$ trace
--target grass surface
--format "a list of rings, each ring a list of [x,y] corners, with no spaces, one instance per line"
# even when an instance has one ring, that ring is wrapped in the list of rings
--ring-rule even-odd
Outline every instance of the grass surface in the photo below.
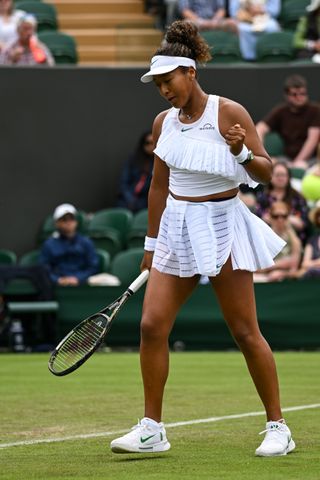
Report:
[[[166,429],[173,449],[164,454],[116,455],[109,450],[110,440],[119,435],[11,447],[0,450],[0,480],[20,480],[75,479],[80,480],[115,479],[119,480],[232,479],[319,480],[320,408],[286,413],[285,417],[292,431],[298,448],[289,456],[274,458],[255,458],[254,451],[262,439],[257,433],[264,429],[265,417],[261,416],[223,420],[217,422],[196,424]],[[95,355],[79,370],[66,377],[56,378],[47,371],[47,355],[0,355],[0,391],[1,405],[0,444],[29,440],[50,439],[82,434],[117,431],[131,427],[143,413],[143,402],[138,353],[110,353]],[[238,353],[205,353],[171,353],[171,371],[165,394],[164,417],[165,423],[259,411],[263,410],[250,379],[242,356]],[[319,386],[319,353],[276,353],[283,407],[320,403]]]

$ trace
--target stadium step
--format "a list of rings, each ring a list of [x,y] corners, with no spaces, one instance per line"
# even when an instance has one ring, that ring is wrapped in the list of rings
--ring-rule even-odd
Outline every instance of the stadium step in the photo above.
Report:
[[[74,28],[126,28],[133,27],[137,28],[148,27],[150,28],[154,26],[154,19],[152,16],[145,14],[124,14],[92,13],[82,14],[80,13],[70,13],[66,14],[62,14],[58,16],[59,20],[59,29],[64,30]]]
[[[137,47],[144,46],[154,47],[155,50],[162,38],[162,32],[154,29],[144,28],[146,29],[119,29],[111,28],[109,29],[75,29],[65,30],[66,33],[74,37],[79,47],[91,45],[104,46],[120,46],[133,45]]]
[[[84,0],[55,0],[51,3],[54,3],[59,14],[77,13],[81,14],[92,13],[103,13],[112,14],[116,13],[133,14],[131,13],[140,14],[144,12],[143,3],[138,0],[90,0],[92,1]]]
[[[137,63],[146,65],[157,48],[161,40],[163,33],[155,28],[155,18],[151,15],[144,13],[144,0],[120,0],[116,1],[110,0],[52,0],[58,12],[59,29],[75,38],[78,48],[80,65],[120,65]]]

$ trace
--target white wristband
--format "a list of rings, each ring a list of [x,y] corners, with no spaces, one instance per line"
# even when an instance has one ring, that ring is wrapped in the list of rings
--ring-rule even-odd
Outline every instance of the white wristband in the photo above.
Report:
[[[153,252],[155,249],[156,244],[157,240],[157,238],[150,238],[152,237],[145,236],[144,249],[144,250]]]
[[[241,151],[237,156],[233,155],[234,159],[240,164],[244,162],[247,159],[249,151],[247,147],[244,144]]]

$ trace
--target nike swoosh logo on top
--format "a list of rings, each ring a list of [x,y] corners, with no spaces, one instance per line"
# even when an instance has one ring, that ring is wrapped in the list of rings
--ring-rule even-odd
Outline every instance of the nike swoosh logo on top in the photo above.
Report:
[[[192,129],[195,127],[183,127],[181,130],[181,132],[184,132]]]
[[[148,440],[154,437],[156,434],[151,435],[149,436],[144,438],[140,437],[141,444],[142,443],[144,443]]]

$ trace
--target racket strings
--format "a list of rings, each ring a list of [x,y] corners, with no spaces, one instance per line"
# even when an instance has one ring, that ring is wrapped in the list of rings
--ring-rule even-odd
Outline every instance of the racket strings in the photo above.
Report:
[[[71,367],[88,355],[95,347],[100,340],[105,328],[106,323],[105,319],[95,320],[84,324],[71,335],[60,348],[57,353],[53,363],[53,367],[58,373]]]

